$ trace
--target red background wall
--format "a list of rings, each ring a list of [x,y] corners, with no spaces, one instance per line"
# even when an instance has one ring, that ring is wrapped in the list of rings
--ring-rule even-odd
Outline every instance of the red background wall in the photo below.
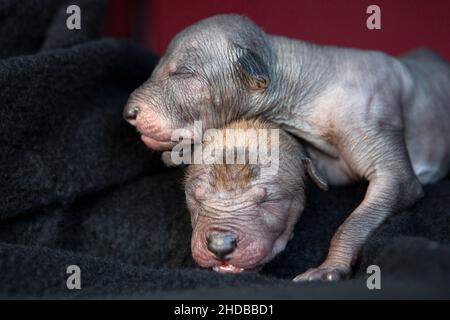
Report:
[[[220,13],[235,13],[247,15],[268,32],[319,43],[381,50],[397,55],[413,48],[426,46],[432,48],[450,60],[450,0],[301,0],[190,0],[136,0],[132,1],[120,0],[109,0],[106,28],[107,35],[121,37],[133,37],[158,54],[162,54],[173,36],[187,26],[203,18]],[[381,30],[367,30],[366,25],[366,8],[373,3],[381,7]]]

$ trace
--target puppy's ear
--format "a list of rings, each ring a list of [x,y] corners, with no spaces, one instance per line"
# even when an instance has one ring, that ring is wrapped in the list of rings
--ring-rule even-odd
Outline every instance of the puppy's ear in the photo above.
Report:
[[[237,62],[236,62],[238,71],[243,80],[251,90],[260,92],[264,92],[267,88],[270,82],[268,68],[266,64],[260,56],[255,52],[249,49],[242,47],[238,45],[234,45],[237,51]]]
[[[321,190],[328,191],[329,188],[326,180],[321,173],[317,169],[309,158],[305,157],[301,159],[305,167],[305,169],[307,173],[310,178]]]

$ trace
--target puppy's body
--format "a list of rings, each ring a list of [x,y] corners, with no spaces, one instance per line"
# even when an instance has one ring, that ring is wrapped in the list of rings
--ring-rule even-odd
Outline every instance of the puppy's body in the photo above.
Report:
[[[246,18],[235,16],[216,16],[202,21],[188,28],[175,37],[150,79],[132,94],[123,113],[127,120],[138,128],[146,145],[155,149],[169,149],[175,144],[169,140],[174,129],[191,126],[196,119],[202,121],[204,128],[220,127],[236,119],[260,116],[306,141],[308,151],[333,185],[342,185],[361,180],[367,180],[369,184],[366,196],[361,204],[355,209],[333,237],[328,256],[322,265],[299,276],[296,280],[337,279],[348,277],[359,250],[371,232],[391,214],[408,208],[423,195],[421,183],[433,182],[443,177],[449,170],[450,129],[450,67],[434,54],[424,51],[417,51],[397,59],[379,52],[320,46],[282,37],[268,35]]]
[[[339,71],[335,75],[337,84],[322,96],[313,104],[300,108],[300,112],[308,115],[303,125],[298,126],[295,121],[283,120],[289,130],[311,142],[306,148],[311,157],[327,179],[330,185],[336,186],[347,185],[366,177],[353,168],[335,148],[341,145],[335,140],[347,135],[345,131],[352,130],[359,132],[367,131],[364,137],[352,131],[342,144],[343,149],[355,148],[359,141],[366,144],[370,127],[374,130],[383,126],[397,126],[398,130],[402,130],[406,146],[414,172],[422,184],[435,182],[446,176],[450,165],[450,105],[450,69],[447,63],[428,50],[417,50],[402,57],[399,61],[377,54],[372,58],[377,66],[388,60],[391,65],[391,70],[399,72],[392,79],[386,78],[378,83],[372,83],[363,75],[381,73],[367,62],[361,61],[362,67],[357,71],[348,69],[348,74]],[[383,100],[388,97],[377,98],[375,93],[393,91],[397,91],[398,104],[383,105],[385,101],[374,103],[371,98]],[[363,94],[361,87],[372,90],[374,95]],[[390,152],[380,147],[380,157]],[[353,85],[360,81],[359,88]],[[315,110],[310,112],[302,109]],[[389,65],[384,65],[387,71]],[[354,59],[350,64],[355,65]],[[363,125],[367,128],[358,128]]]

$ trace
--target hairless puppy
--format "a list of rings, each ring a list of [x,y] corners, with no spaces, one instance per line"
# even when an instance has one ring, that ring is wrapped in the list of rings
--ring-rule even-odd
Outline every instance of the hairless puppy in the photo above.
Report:
[[[203,157],[200,153],[208,148],[224,157],[228,152],[232,153],[231,162],[221,161],[222,163],[204,161],[189,165],[186,170],[185,187],[186,198],[191,217],[193,231],[191,244],[193,257],[201,267],[212,268],[216,271],[237,273],[246,270],[257,270],[284,249],[288,241],[292,237],[295,224],[303,210],[305,202],[305,178],[307,174],[323,188],[322,183],[300,142],[282,130],[276,130],[276,138],[271,134],[264,135],[261,131],[276,129],[274,125],[256,119],[233,122],[220,130],[216,138],[203,143],[202,148],[194,150],[193,157]],[[264,144],[271,161],[262,162],[258,161],[251,162],[250,159],[258,159],[258,154]],[[238,151],[247,156],[238,162]]]
[[[201,120],[204,128],[217,128],[239,118],[262,117],[305,141],[305,146],[313,161],[332,185],[344,185],[361,180],[367,180],[369,184],[364,200],[349,216],[332,239],[328,256],[321,265],[298,276],[295,280],[335,280],[348,277],[359,250],[371,232],[379,226],[389,215],[407,208],[416,202],[423,194],[421,183],[430,183],[445,177],[450,165],[450,66],[430,51],[415,51],[397,59],[379,52],[315,45],[282,37],[267,35],[251,21],[241,16],[223,15],[206,19],[184,30],[175,37],[148,81],[132,94],[124,110],[124,117],[138,129],[145,144],[152,149],[169,150],[177,143],[171,140],[173,130],[177,128],[190,128],[195,120]],[[192,129],[190,137],[195,138],[198,133]]]

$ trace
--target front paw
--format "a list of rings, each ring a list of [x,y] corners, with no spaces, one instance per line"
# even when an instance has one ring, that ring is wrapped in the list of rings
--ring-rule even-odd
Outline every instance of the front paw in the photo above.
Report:
[[[172,151],[164,151],[163,153],[162,151],[161,158],[162,162],[168,167],[177,167],[178,165],[173,162],[172,159]]]
[[[345,268],[333,266],[326,266],[322,265],[317,268],[312,268],[301,274],[297,276],[293,279],[294,282],[317,281],[336,281],[343,280],[349,278],[351,270],[350,268]]]

